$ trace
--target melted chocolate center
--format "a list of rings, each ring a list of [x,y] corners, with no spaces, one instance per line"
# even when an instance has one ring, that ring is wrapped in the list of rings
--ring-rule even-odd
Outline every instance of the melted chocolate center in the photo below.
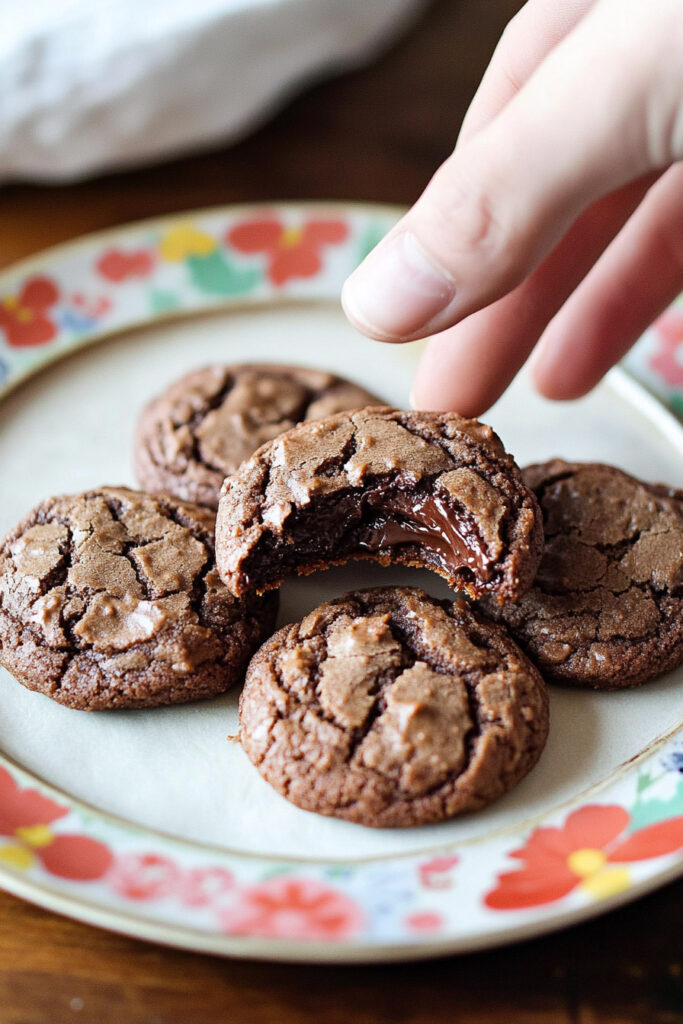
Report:
[[[361,534],[359,545],[363,550],[374,552],[387,547],[394,547],[406,544],[418,544],[429,548],[440,555],[445,564],[454,571],[462,567],[475,568],[478,574],[486,576],[491,560],[477,535],[465,521],[458,519],[454,510],[449,508],[438,496],[426,495],[410,497],[401,493],[382,499],[382,513]]]
[[[242,577],[246,586],[262,587],[264,583],[281,579],[293,570],[298,573],[356,557],[368,556],[409,564],[421,564],[442,573],[454,589],[465,589],[473,595],[492,588],[497,578],[495,559],[490,556],[471,516],[439,495],[396,488],[392,493],[378,486],[361,494],[352,492],[328,502],[321,502],[294,513],[288,524],[288,541],[284,545],[278,535],[266,533],[259,545],[242,567]]]

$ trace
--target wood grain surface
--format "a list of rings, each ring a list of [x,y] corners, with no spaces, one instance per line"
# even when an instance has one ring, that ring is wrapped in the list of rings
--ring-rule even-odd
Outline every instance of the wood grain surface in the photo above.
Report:
[[[678,882],[624,909],[556,935],[496,951],[415,964],[367,967],[305,967],[222,960],[145,944],[70,921],[0,893],[0,1024],[348,1024],[678,1024],[683,1023],[683,882]],[[519,0],[439,0],[392,51],[370,67],[319,85],[290,103],[271,122],[239,145],[153,167],[58,187],[13,186],[0,189],[0,266],[76,235],[151,216],[214,204],[280,199],[343,199],[410,203],[454,144],[461,119],[504,25],[520,6]]]

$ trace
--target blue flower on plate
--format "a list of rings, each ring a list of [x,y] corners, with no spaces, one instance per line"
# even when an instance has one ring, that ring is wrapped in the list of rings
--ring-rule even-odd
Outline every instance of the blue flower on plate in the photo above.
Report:
[[[77,310],[71,307],[67,307],[60,310],[56,318],[61,330],[68,331],[77,334],[86,332],[93,328],[97,322],[95,318],[84,311]]]
[[[361,904],[369,919],[368,932],[376,938],[390,936],[396,933],[401,921],[414,900],[416,891],[414,867],[404,862],[396,862],[364,867],[344,888]]]
[[[664,753],[661,763],[665,770],[676,772],[683,774],[683,747],[678,747],[670,749]]]

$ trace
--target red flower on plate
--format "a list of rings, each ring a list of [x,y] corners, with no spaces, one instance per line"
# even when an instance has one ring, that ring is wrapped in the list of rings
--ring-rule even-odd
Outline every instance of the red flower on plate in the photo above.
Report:
[[[221,919],[225,930],[231,934],[294,939],[344,939],[356,933],[363,927],[363,916],[359,907],[347,896],[316,881],[289,877],[274,877],[263,883],[241,890],[235,902],[221,912]]]
[[[658,340],[658,348],[650,357],[650,366],[664,379],[666,383],[675,388],[683,388],[683,313],[675,310],[669,310],[654,324],[654,330]]]
[[[48,311],[59,299],[59,290],[52,280],[43,276],[37,276],[27,280],[17,295],[7,295],[0,299],[0,329],[4,330],[9,345],[13,347],[28,347],[42,345],[52,340],[57,335],[57,327],[48,315]]]
[[[188,906],[209,906],[221,900],[227,893],[231,893],[235,886],[234,878],[231,872],[221,867],[193,868],[183,877],[180,896],[182,902]]]
[[[562,828],[545,827],[534,830],[524,847],[509,854],[524,863],[521,869],[499,875],[497,887],[486,895],[484,903],[494,910],[511,910],[531,907],[556,901],[580,887],[596,898],[604,898],[625,890],[630,885],[630,873],[624,864],[649,859],[676,852],[683,846],[683,815],[624,835],[631,817],[626,810],[617,805],[587,805],[570,814]]]
[[[458,863],[459,859],[456,855],[434,857],[419,865],[419,876],[421,884],[427,888],[449,888],[452,884],[452,870]]]
[[[96,268],[100,275],[113,282],[118,283],[132,277],[145,278],[150,274],[154,266],[154,257],[149,251],[144,249],[128,251],[113,247],[102,254],[95,264]]]
[[[348,225],[341,219],[310,219],[300,227],[287,226],[276,218],[264,218],[238,224],[226,233],[226,242],[240,252],[246,254],[265,253],[268,259],[268,277],[274,285],[282,285],[292,277],[314,277],[322,267],[322,251],[325,246],[340,244],[348,235]]]
[[[440,930],[443,926],[443,919],[438,913],[430,912],[419,912],[406,917],[404,923],[412,931],[423,933],[432,933]]]
[[[0,768],[0,835],[12,838],[11,843],[0,846],[0,861],[16,869],[27,869],[40,862],[47,871],[54,875],[71,880],[88,881],[100,878],[106,873],[112,861],[112,856],[108,848],[100,842],[84,836],[71,834],[55,834],[50,825],[69,813],[69,809],[31,789],[20,789],[6,770]]]
[[[176,863],[169,858],[153,853],[131,853],[118,856],[109,874],[109,883],[118,894],[128,899],[138,901],[152,901],[162,899],[175,893],[182,879],[182,872]]]

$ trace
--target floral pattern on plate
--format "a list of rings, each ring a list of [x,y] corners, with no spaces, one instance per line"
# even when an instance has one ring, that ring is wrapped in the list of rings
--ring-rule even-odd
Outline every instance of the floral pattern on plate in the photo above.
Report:
[[[95,922],[117,913],[117,927],[145,937],[162,924],[167,941],[223,952],[262,953],[249,942],[268,941],[264,956],[311,959],[340,956],[351,946],[365,949],[472,948],[472,941],[504,939],[510,920],[543,931],[546,921],[569,922],[676,875],[683,867],[683,748],[674,736],[646,754],[638,764],[536,824],[452,848],[373,861],[276,860],[213,849],[162,835],[87,807],[44,784],[0,754],[0,882],[9,889]],[[344,279],[396,220],[399,212],[378,207],[320,204],[282,205],[266,208],[225,208],[133,226],[66,245],[4,272],[0,278],[0,393],[76,346],[171,315],[284,298],[312,301],[335,298]],[[649,330],[626,361],[636,375],[683,415],[683,304],[678,302]]]
[[[573,908],[611,899],[646,880],[664,860],[679,864],[683,841],[683,749],[675,740],[647,760],[634,778],[622,778],[606,788],[603,800],[579,805],[556,821],[534,829],[520,847],[518,834],[476,849],[466,846],[434,855],[399,857],[382,862],[353,862],[346,864],[277,862],[220,851],[210,853],[191,843],[154,835],[142,828],[93,812],[64,796],[57,800],[34,784],[25,784],[26,773],[11,765],[0,769],[0,864],[7,873],[50,876],[53,886],[96,890],[102,905],[125,905],[152,919],[159,917],[178,926],[233,936],[334,944],[362,938],[367,943],[411,943],[421,936],[445,936],[486,924],[489,913],[528,911],[546,904],[570,903]],[[468,920],[462,920],[462,897],[468,893]],[[510,858],[522,864],[514,870],[503,870]]]

